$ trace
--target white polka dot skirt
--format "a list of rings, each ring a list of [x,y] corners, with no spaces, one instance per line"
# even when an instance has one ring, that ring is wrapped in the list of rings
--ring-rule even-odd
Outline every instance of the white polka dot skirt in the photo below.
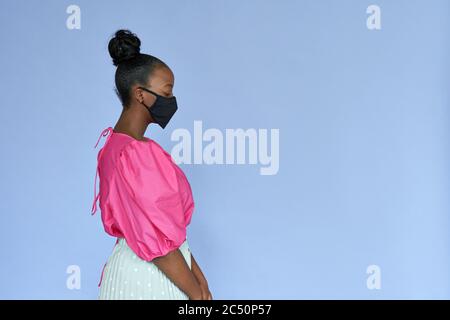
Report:
[[[190,298],[180,289],[152,262],[148,262],[138,257],[127,244],[124,238],[119,238],[104,268],[100,286],[98,299],[103,300],[119,300],[123,299],[142,300],[187,300]],[[191,267],[191,259],[190,250],[186,239],[184,243],[179,248],[190,269]]]

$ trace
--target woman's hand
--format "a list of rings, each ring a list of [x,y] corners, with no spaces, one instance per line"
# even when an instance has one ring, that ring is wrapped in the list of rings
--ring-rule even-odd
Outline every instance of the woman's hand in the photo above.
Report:
[[[212,300],[212,295],[209,289],[208,284],[206,280],[202,280],[198,282],[200,283],[199,284],[201,289],[202,296],[202,300]]]
[[[189,300],[203,300],[202,295],[196,295],[194,296],[189,296]]]

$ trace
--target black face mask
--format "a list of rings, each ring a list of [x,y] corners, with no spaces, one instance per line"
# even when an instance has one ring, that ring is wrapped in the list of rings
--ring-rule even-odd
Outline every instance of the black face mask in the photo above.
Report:
[[[153,94],[156,96],[156,100],[152,106],[148,106],[141,102],[147,109],[154,120],[157,123],[164,129],[178,108],[177,103],[175,96],[168,98],[160,95],[150,90],[143,87],[138,87],[143,90]]]

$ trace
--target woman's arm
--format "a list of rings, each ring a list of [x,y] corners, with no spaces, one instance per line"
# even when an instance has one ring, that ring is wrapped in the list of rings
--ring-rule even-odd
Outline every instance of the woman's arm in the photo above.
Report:
[[[206,279],[199,266],[191,253],[191,262],[192,272],[196,278],[200,286],[202,294],[202,299],[205,300],[212,300],[212,295],[209,289],[207,280]]]
[[[206,283],[207,285],[207,281],[199,266],[194,258],[191,251],[191,262],[192,272],[196,278],[199,283]]]
[[[171,251],[165,255],[153,259],[152,262],[174,282],[191,300],[202,300],[202,293],[200,285],[197,279],[189,267],[183,255],[179,249]]]

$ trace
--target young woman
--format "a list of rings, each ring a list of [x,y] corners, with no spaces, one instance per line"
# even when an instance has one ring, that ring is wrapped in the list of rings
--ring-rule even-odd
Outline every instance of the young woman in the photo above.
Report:
[[[107,47],[117,69],[115,75],[116,92],[122,103],[123,110],[114,128],[110,127],[104,129],[97,142],[96,147],[102,136],[107,136],[104,145],[97,155],[98,164],[94,185],[94,199],[92,214],[96,212],[98,199],[105,232],[117,238],[115,246],[103,269],[99,285],[99,299],[195,299],[212,300],[206,279],[190,251],[186,236],[186,228],[190,223],[194,207],[193,195],[189,182],[179,166],[172,160],[171,155],[167,152],[155,141],[143,135],[150,123],[155,123],[164,128],[177,109],[176,99],[173,95],[174,75],[168,66],[162,61],[154,56],[140,53],[140,39],[128,30],[118,30]],[[100,180],[100,193],[96,196],[97,173]]]

